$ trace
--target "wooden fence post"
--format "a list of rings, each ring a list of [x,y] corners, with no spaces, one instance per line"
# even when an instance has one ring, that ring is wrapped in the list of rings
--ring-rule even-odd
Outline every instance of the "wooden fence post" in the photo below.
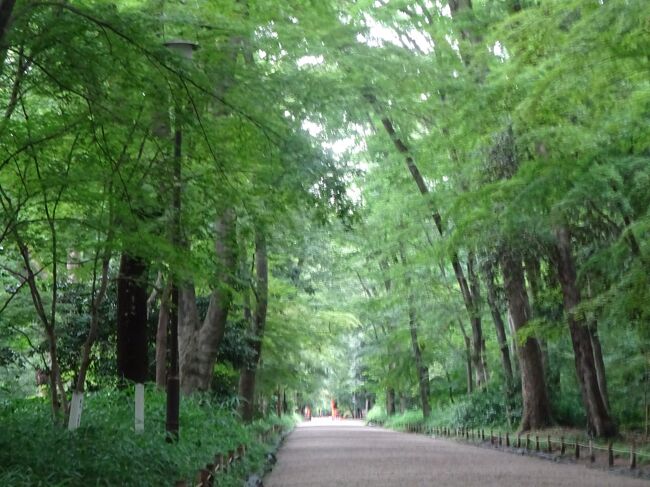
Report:
[[[530,435],[528,432],[526,435],[526,450],[530,450]]]
[[[550,435],[547,435],[547,450],[550,454],[552,451],[552,446],[551,439]]]
[[[561,442],[560,449],[560,453],[562,456],[564,455],[566,451],[566,447],[564,437],[562,436],[560,440]]]
[[[510,445],[509,432],[506,432],[505,437],[505,445],[506,447],[510,447]]]
[[[210,472],[206,469],[200,469],[197,473],[197,475],[196,480],[201,487],[208,487],[208,484],[210,476]]]
[[[635,444],[634,441],[631,445],[630,454],[630,462],[629,466],[631,470],[636,468],[636,457],[635,448]]]
[[[502,434],[500,430],[498,433],[498,446],[501,447],[502,445]]]
[[[593,442],[590,438],[589,443],[589,458],[591,463],[594,463],[595,461],[595,456],[593,446]]]
[[[577,437],[575,440],[575,458],[576,460],[580,458],[580,447]]]
[[[521,434],[519,431],[517,434],[517,444],[516,442],[517,448],[521,448]]]
[[[613,467],[614,463],[613,444],[611,440],[610,440],[608,444],[608,465],[609,467]]]
[[[535,449],[538,453],[540,450],[540,448],[539,435],[535,435]]]

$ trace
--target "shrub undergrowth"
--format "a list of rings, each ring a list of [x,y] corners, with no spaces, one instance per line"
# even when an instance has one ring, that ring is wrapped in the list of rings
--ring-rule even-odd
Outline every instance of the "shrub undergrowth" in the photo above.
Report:
[[[197,469],[210,462],[217,452],[227,452],[242,444],[247,445],[247,455],[226,475],[220,476],[219,485],[241,485],[245,473],[261,470],[269,446],[257,443],[257,434],[275,424],[282,424],[289,429],[296,422],[292,416],[274,417],[244,425],[232,411],[224,408],[204,397],[183,398],[181,403],[180,436],[178,443],[165,442],[165,395],[151,387],[146,394],[145,432],[137,434],[133,430],[133,398],[130,392],[113,390],[87,395],[84,405],[84,414],[81,427],[73,433],[52,424],[48,403],[42,399],[18,399],[0,402],[0,423],[3,429],[0,439],[0,485],[23,486],[158,486],[173,485],[177,479],[193,479]]]
[[[367,418],[368,422],[385,426],[389,428],[401,430],[413,425],[425,424],[432,427],[448,427],[452,428],[461,427],[475,428],[480,427],[508,427],[508,416],[512,425],[517,425],[521,418],[521,400],[518,395],[512,396],[507,404],[502,392],[489,390],[459,398],[453,403],[443,403],[432,407],[431,415],[425,422],[421,410],[408,410],[391,416],[387,415],[384,406],[375,405],[368,413]]]

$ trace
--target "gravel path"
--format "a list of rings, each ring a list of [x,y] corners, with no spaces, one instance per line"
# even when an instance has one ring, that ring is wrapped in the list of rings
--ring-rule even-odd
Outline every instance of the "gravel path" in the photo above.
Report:
[[[437,486],[481,487],[590,486],[650,487],[649,481],[620,476],[578,465],[552,463],[544,460],[459,444],[452,441],[438,440],[421,435],[405,434],[367,426],[358,421],[334,421],[325,417],[301,424],[286,440],[278,454],[278,461],[272,472],[264,478],[264,487],[317,486]]]

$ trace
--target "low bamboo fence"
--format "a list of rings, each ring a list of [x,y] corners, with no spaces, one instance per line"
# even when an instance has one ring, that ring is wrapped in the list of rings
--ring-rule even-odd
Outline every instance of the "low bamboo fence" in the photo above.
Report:
[[[537,453],[557,454],[561,457],[571,458],[577,461],[585,461],[592,464],[606,464],[608,468],[625,467],[633,470],[637,468],[639,460],[646,460],[650,458],[650,454],[637,451],[636,445],[633,441],[628,448],[614,448],[612,440],[605,445],[597,445],[593,440],[581,441],[576,438],[554,437],[550,435],[526,434],[518,434],[511,436],[509,432],[494,431],[481,428],[464,428],[436,427],[424,425],[420,423],[406,424],[405,430],[410,433],[425,434],[443,438],[451,438],[477,444],[484,444],[488,442],[492,446],[499,449],[506,449],[515,448]]]
[[[218,475],[226,473],[245,457],[247,450],[246,445],[240,444],[236,449],[225,452],[219,452],[215,454],[211,463],[206,464],[204,468],[198,469],[194,480],[189,482],[185,479],[177,480],[174,485],[177,487],[214,487],[218,484],[217,479]],[[273,427],[260,433],[257,438],[259,443],[266,443],[271,439],[282,433],[283,429],[282,425],[273,425]]]

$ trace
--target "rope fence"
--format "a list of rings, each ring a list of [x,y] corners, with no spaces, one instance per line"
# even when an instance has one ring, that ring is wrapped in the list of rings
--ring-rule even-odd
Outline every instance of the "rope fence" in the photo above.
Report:
[[[629,449],[614,448],[612,440],[605,446],[597,445],[591,440],[585,443],[580,441],[576,438],[569,440],[563,436],[557,437],[526,434],[521,434],[511,437],[509,432],[503,432],[491,430],[486,435],[486,429],[480,428],[456,428],[427,426],[420,423],[408,423],[405,428],[406,432],[431,435],[444,438],[453,438],[473,443],[482,443],[489,442],[494,448],[517,448],[532,452],[557,453],[561,456],[571,455],[575,460],[587,459],[591,463],[596,463],[597,457],[597,452],[603,452],[608,467],[614,467],[618,458],[627,459],[626,466],[630,469],[636,469],[639,459],[650,459],[650,454],[637,451],[635,443],[631,443]]]
[[[236,448],[225,453],[220,452],[214,455],[212,463],[206,464],[205,468],[199,469],[196,474],[194,481],[190,482],[186,480],[177,480],[174,485],[177,487],[214,487],[217,483],[217,477],[219,473],[225,473],[232,468],[245,457],[247,449],[245,445],[241,444]],[[277,435],[283,433],[283,426],[276,424],[271,428],[260,433],[257,438],[259,443],[266,443]]]

